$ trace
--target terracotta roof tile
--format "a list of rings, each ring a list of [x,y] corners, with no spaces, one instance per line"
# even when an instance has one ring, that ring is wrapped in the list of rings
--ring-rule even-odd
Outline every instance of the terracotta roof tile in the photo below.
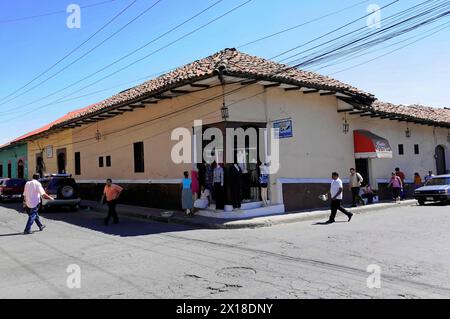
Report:
[[[289,66],[269,61],[265,59],[249,55],[238,51],[234,49],[226,49],[209,57],[193,62],[161,76],[141,84],[111,97],[96,104],[84,112],[79,113],[73,116],[74,118],[83,116],[146,96],[157,93],[198,80],[214,76],[217,69],[221,67],[226,75],[239,76],[246,78],[261,78],[313,88],[330,90],[357,95],[373,100],[374,96],[356,88],[331,78],[314,73],[295,69],[284,71]]]
[[[370,108],[375,112],[381,112],[396,115],[400,115],[408,117],[412,119],[423,120],[428,120],[433,122],[438,123],[450,124],[450,109],[430,107],[419,105],[397,105],[390,103],[380,101],[376,100],[371,104]]]

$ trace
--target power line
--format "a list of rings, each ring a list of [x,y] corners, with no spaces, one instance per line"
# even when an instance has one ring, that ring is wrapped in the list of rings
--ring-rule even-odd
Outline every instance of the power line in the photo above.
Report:
[[[34,19],[51,16],[54,15],[63,14],[67,14],[66,10],[60,10],[56,11],[39,14],[39,15],[28,16],[16,18],[5,20],[0,20],[0,24],[5,24]],[[82,9],[86,9],[103,5],[111,3],[116,1],[118,0],[109,0],[101,2],[92,4],[79,7]]]
[[[272,60],[284,55],[297,49],[303,47],[307,45],[323,38],[327,36],[345,28],[359,21],[368,17],[369,16],[373,14],[371,13],[358,18],[357,19],[350,22],[331,31],[324,34],[312,40],[285,51],[270,58]],[[388,7],[400,1],[401,0],[396,0],[382,7],[380,10]]]
[[[76,59],[69,64],[62,68],[57,72],[38,83],[27,90],[12,98],[4,102],[0,103],[0,106],[10,102],[17,98],[22,96],[52,79],[67,69],[80,61],[105,43],[128,27],[131,24],[140,18],[151,10],[163,0],[159,0],[152,4],[116,31],[98,44]]]
[[[173,41],[163,46],[139,59],[104,77],[82,88],[68,94],[57,100],[43,106],[40,106],[38,109],[51,105],[53,103],[59,102],[62,99],[69,97],[78,92],[94,85],[136,64],[165,49],[180,41],[197,32],[205,28],[211,24],[219,20],[244,6],[254,0],[247,0],[239,5],[234,7],[217,17],[187,33]],[[120,59],[101,69],[61,89],[46,96],[26,104],[19,106],[14,109],[23,108],[59,93],[99,73],[105,69],[123,59],[124,58],[120,58]],[[192,19],[192,17],[181,24],[171,30],[174,30]],[[37,110],[37,109],[30,111],[28,114]],[[218,3],[224,0],[220,0],[213,5]],[[202,11],[203,12],[209,8]],[[17,118],[12,118],[11,120]],[[157,38],[161,38],[161,36]],[[199,14],[195,15],[198,16]]]
[[[336,37],[306,50],[297,53],[283,59],[278,62],[283,62],[305,53],[342,39],[344,40],[336,44],[343,43],[347,43],[346,37],[354,34],[354,39],[358,39],[364,35],[371,34],[369,26],[364,26],[357,29]],[[416,12],[421,12],[425,9],[421,7],[430,3],[437,0],[428,0],[402,11],[394,14],[388,17],[383,19],[384,25],[392,20],[393,22],[400,21],[400,18]],[[308,42],[302,44],[294,48],[294,50],[307,45],[313,42],[330,34],[340,30],[346,27],[359,20],[368,17],[366,16],[348,23],[345,25],[336,29]],[[316,56],[320,52],[325,52],[329,49],[324,47],[323,51],[314,52],[309,55],[301,57],[293,62],[308,58],[310,56]],[[393,4],[393,3],[379,9],[381,10]],[[293,49],[284,52],[289,52]]]
[[[444,31],[442,30],[446,29],[450,27],[446,22],[446,26],[440,28],[436,31],[422,37],[414,41],[381,55],[371,59],[355,65],[338,71],[336,72],[331,73],[331,75],[338,74],[360,66],[363,65],[367,64],[371,62],[379,59],[383,57],[391,54],[400,50],[404,48],[412,45],[439,32]]]
[[[379,51],[389,48],[408,41],[416,38],[421,37],[422,34],[418,34],[407,38],[384,47],[378,48],[369,52],[358,54],[358,52],[345,56],[337,62],[330,63],[322,66],[318,68],[313,68],[314,72],[316,72],[320,70],[338,65],[355,59],[363,56],[372,54]],[[427,33],[436,29],[440,28],[445,25],[448,25],[450,22],[445,23],[437,26],[427,31]],[[318,63],[320,64],[318,65],[322,64],[324,63]]]
[[[296,68],[319,61],[326,58],[330,54],[347,47],[389,30],[411,21],[432,12],[435,8],[429,10],[408,18],[399,22],[382,29],[378,31],[340,46],[332,49],[327,52],[314,57],[307,60],[303,62],[295,64],[292,68]],[[401,33],[402,34],[413,30],[419,27],[446,16],[450,13],[449,11],[446,11],[428,19],[422,22],[418,23],[407,29],[402,30]],[[385,37],[384,41],[397,36],[401,34],[392,32],[391,35]]]
[[[280,31],[273,33],[257,39],[238,46],[237,47],[238,49],[263,41],[276,36],[296,29],[307,25],[324,19],[325,18],[335,15],[353,8],[370,1],[371,0],[365,0],[355,4],[336,11],[330,13],[319,17],[308,21],[301,24],[296,25]]]
[[[0,99],[0,103],[1,102],[15,94],[35,81],[39,78],[47,73],[58,65],[82,47],[93,38],[122,15],[138,1],[134,0],[111,19],[99,29],[96,31],[89,37],[79,45],[73,49],[67,54],[60,59],[44,71],[35,77],[27,83],[10,94]],[[2,105],[5,103],[1,103],[0,105]]]

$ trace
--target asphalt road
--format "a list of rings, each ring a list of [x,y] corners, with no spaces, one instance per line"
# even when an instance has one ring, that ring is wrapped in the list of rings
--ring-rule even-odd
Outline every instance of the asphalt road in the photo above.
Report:
[[[91,211],[67,212],[50,212],[44,215],[45,230],[28,236],[22,235],[27,216],[18,212],[19,204],[1,204],[0,209],[0,298],[429,298],[450,298],[450,208],[442,205],[421,207],[415,206],[401,207],[355,216],[351,223],[345,222],[345,216],[340,215],[336,224],[324,226],[311,221],[257,229],[219,230],[202,230],[181,226],[123,218],[120,225],[102,226],[102,215]]]

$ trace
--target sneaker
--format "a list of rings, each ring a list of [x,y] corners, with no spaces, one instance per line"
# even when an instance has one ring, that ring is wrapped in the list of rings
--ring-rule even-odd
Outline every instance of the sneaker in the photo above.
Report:
[[[24,231],[23,235],[24,234],[25,235],[29,235],[33,233],[30,231]]]
[[[40,231],[43,231],[46,227],[46,225],[43,225],[40,227]]]
[[[351,212],[350,215],[348,217],[348,222],[350,222],[353,216],[353,215]]]

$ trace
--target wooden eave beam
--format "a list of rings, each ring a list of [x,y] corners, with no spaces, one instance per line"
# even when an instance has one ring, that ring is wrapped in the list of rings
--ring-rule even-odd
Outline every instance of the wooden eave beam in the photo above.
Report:
[[[321,95],[319,96],[323,96],[334,95],[337,93],[335,92],[323,92],[319,94]]]
[[[191,83],[193,84],[190,84],[191,87],[198,88],[210,88],[211,86],[207,84]]]
[[[132,112],[135,110],[132,108],[118,108],[117,110],[121,111],[122,112]]]
[[[301,91],[305,94],[310,94],[319,92],[319,90],[313,89],[314,90],[311,90]]]
[[[154,97],[156,98],[154,99],[165,100],[174,98],[172,96],[158,95]]]
[[[288,91],[297,91],[302,89],[302,87],[293,87],[291,88],[286,88],[283,90]]]
[[[268,89],[266,88],[278,87],[282,84],[280,83],[274,83],[272,84],[264,85],[264,88]]]
[[[356,111],[352,111],[348,114],[353,115],[357,115],[366,113],[368,112],[363,110],[360,110]]]
[[[178,94],[189,94],[195,92],[195,91],[184,90],[174,89],[170,91],[171,93]]]

